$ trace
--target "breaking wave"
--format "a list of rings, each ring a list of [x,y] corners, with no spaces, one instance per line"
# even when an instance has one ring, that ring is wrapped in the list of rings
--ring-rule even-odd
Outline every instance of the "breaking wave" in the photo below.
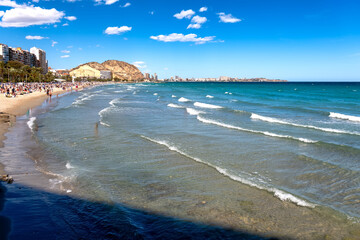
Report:
[[[183,97],[182,97],[177,100],[180,102],[189,102],[192,100],[187,99]]]
[[[282,138],[290,139],[299,141],[307,143],[316,143],[317,141],[312,140],[304,138],[299,138],[288,135],[282,135],[265,131],[261,131],[248,129],[235,126],[228,124],[223,123],[208,119],[203,118],[199,116],[197,116],[197,119],[202,122],[204,123],[211,124],[219,126],[226,128],[233,129],[241,131],[249,132],[253,133],[262,134],[268,136]]]
[[[357,122],[360,122],[360,117],[358,116],[354,116],[342,114],[338,113],[330,112],[329,117],[334,118],[336,118],[346,120]]]
[[[205,96],[208,98],[214,98],[214,96],[208,95]]]
[[[198,115],[204,113],[204,112],[196,110],[197,109],[190,108],[186,108],[187,113],[189,113],[191,115]]]
[[[233,180],[249,186],[258,188],[258,189],[267,191],[273,193],[275,197],[276,197],[282,201],[287,201],[292,202],[300,206],[314,208],[316,205],[308,202],[297,197],[291,194],[278,189],[273,187],[267,187],[253,182],[247,179],[232,174],[226,169],[222,168],[210,163],[195,157],[193,157],[184,152],[180,150],[176,147],[164,141],[155,140],[145,136],[141,135],[141,137],[157,144],[165,146],[170,150],[179,153],[179,154],[195,161],[206,165],[214,169],[223,175]]]
[[[167,105],[168,107],[177,108],[183,108],[185,107],[175,104],[171,103]]]
[[[195,102],[194,105],[195,106],[202,108],[216,109],[220,109],[223,108],[223,107],[215,105],[198,102]]]
[[[310,125],[306,125],[293,123],[281,120],[275,118],[267,117],[252,113],[251,116],[252,119],[254,119],[272,123],[275,123],[289,125],[297,127],[301,127],[306,128],[320,130],[326,132],[336,133],[345,134],[360,135],[360,133],[356,132],[352,132],[343,130],[328,128],[319,127]]]

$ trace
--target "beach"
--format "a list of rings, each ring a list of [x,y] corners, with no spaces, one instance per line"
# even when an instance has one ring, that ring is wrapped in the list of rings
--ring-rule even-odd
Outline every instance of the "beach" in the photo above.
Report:
[[[328,111],[340,112],[349,116],[356,116],[356,112],[351,112],[356,101],[358,85],[340,86],[282,85],[202,84],[126,84],[101,86],[74,93],[47,101],[39,107],[20,113],[12,112],[19,116],[15,124],[13,117],[3,123],[4,129],[14,126],[6,135],[5,145],[1,153],[2,163],[15,180],[14,184],[5,186],[9,189],[7,203],[1,215],[9,217],[12,221],[10,238],[20,238],[33,231],[26,225],[28,221],[35,224],[37,231],[31,233],[34,237],[45,239],[57,231],[62,236],[78,237],[88,229],[93,230],[85,235],[89,238],[103,237],[110,233],[109,237],[134,239],[134,232],[145,239],[149,236],[178,239],[189,237],[202,240],[209,233],[213,233],[213,239],[238,239],[239,235],[251,239],[277,238],[282,239],[359,239],[358,210],[356,196],[358,176],[357,168],[358,128],[357,123],[329,117]],[[347,96],[345,103],[330,107],[320,99],[310,99],[317,110],[306,108],[308,99],[301,92],[321,91],[326,88],[330,95],[341,87]],[[289,111],[288,106],[294,96],[302,100]],[[288,120],[294,115],[298,121]],[[285,98],[274,104],[274,99]],[[276,110],[277,117],[270,115]],[[266,90],[259,90],[259,85]]]

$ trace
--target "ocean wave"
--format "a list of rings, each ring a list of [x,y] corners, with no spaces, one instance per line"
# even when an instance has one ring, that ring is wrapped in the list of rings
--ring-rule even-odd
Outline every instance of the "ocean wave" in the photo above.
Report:
[[[187,113],[189,113],[191,115],[198,115],[204,113],[204,112],[196,110],[197,109],[190,108],[186,108]]]
[[[198,102],[195,102],[194,105],[195,106],[203,108],[215,109],[219,109],[223,108],[223,107],[215,105]]]
[[[347,115],[338,113],[330,112],[328,117],[335,118],[346,120],[357,122],[360,122],[360,117],[358,116]]]
[[[100,124],[107,127],[111,127],[112,126],[108,124],[101,121],[100,120]]]
[[[172,98],[176,98],[176,96],[174,95],[171,96]]]
[[[214,98],[214,96],[208,95],[205,96],[208,98]]]
[[[185,107],[175,104],[171,103],[167,105],[168,107],[177,108],[183,108]]]
[[[27,124],[31,131],[34,131],[35,125],[36,117],[31,117],[27,123]]]
[[[177,100],[180,102],[189,102],[192,101],[186,98],[182,97]]]
[[[152,94],[155,96],[156,96],[159,94],[157,93]]]
[[[235,175],[230,173],[225,169],[195,157],[193,157],[182,151],[176,147],[170,144],[165,141],[161,141],[157,140],[141,135],[141,137],[157,144],[165,146],[170,150],[179,153],[179,154],[195,161],[206,165],[214,169],[223,175],[233,180],[249,186],[253,187],[273,193],[275,197],[276,197],[282,201],[287,201],[292,202],[300,206],[314,208],[316,205],[308,202],[297,197],[291,194],[281,190],[271,187],[262,186],[247,179]]]
[[[203,118],[199,116],[197,116],[197,119],[202,122],[204,123],[211,124],[219,126],[226,128],[233,129],[237,130],[242,131],[260,134],[273,137],[290,139],[299,141],[307,143],[316,143],[317,141],[312,140],[304,138],[299,138],[288,135],[282,135],[265,131],[261,131],[248,129],[235,126],[228,124],[223,123],[208,119]]]
[[[281,120],[275,118],[267,117],[252,113],[251,116],[252,119],[254,119],[272,123],[275,123],[289,125],[293,126],[298,127],[313,129],[319,130],[321,131],[334,133],[345,134],[360,135],[360,133],[358,132],[352,132],[343,130],[328,128],[318,127],[310,125],[306,125],[293,123]]]

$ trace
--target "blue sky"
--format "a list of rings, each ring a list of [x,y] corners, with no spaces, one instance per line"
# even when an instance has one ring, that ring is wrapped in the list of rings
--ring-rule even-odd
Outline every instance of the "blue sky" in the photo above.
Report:
[[[26,49],[36,46],[46,51],[50,66],[55,69],[72,68],[80,64],[91,61],[103,62],[110,59],[114,59],[136,64],[142,72],[157,73],[161,79],[177,75],[184,77],[217,77],[221,76],[242,77],[262,77],[292,80],[343,80],[360,81],[360,1],[356,0],[199,0],[152,0],[65,0],[61,1],[43,0],[26,1],[0,0],[0,42],[15,47]]]

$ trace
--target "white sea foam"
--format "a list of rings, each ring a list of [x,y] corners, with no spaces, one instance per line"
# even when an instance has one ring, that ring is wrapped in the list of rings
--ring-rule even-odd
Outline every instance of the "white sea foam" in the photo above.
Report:
[[[345,134],[360,135],[360,133],[358,132],[352,132],[343,130],[328,128],[319,127],[310,125],[306,125],[293,123],[281,120],[275,118],[267,117],[252,113],[251,116],[252,119],[255,119],[267,122],[274,123],[289,125],[297,127],[300,127],[314,129],[327,132]]]
[[[155,96],[156,96],[159,94],[157,93],[152,94]]]
[[[197,109],[190,108],[186,108],[187,113],[189,113],[191,115],[198,115],[204,113],[204,112],[196,110]]]
[[[205,96],[208,98],[214,98],[214,96],[208,95]]]
[[[36,117],[31,117],[27,123],[27,124],[31,131],[33,131],[34,130]]]
[[[176,98],[176,96],[174,95],[171,96],[172,98]]]
[[[101,121],[100,120],[100,124],[107,127],[111,127],[112,126],[108,124]]]
[[[177,100],[180,102],[189,102],[192,100],[187,99],[183,97],[182,97]]]
[[[336,118],[346,120],[357,122],[360,122],[360,117],[358,116],[354,116],[342,114],[338,113],[330,112],[329,117],[334,118]]]
[[[282,135],[269,132],[265,131],[261,131],[248,129],[235,126],[228,124],[223,123],[208,119],[203,118],[199,116],[197,116],[197,119],[202,122],[204,123],[211,124],[219,126],[226,128],[233,129],[241,131],[249,132],[254,133],[262,134],[268,136],[274,137],[291,139],[307,143],[315,143],[318,141],[314,141],[309,139],[303,138],[299,138],[288,135]]]
[[[215,109],[219,109],[223,108],[223,107],[215,105],[198,102],[195,102],[194,105],[195,106],[203,108]]]
[[[291,194],[275,188],[273,187],[267,187],[253,182],[249,180],[233,174],[229,173],[229,171],[223,168],[217,166],[211,163],[207,162],[195,157],[193,157],[182,151],[176,147],[170,144],[165,141],[161,141],[152,139],[145,136],[142,136],[143,138],[155,143],[165,146],[170,150],[179,153],[179,154],[195,161],[206,165],[216,170],[223,175],[235,181],[263,190],[273,193],[275,197],[276,197],[282,201],[289,201],[294,203],[300,206],[314,208],[316,205],[308,202],[297,197]]]
[[[114,99],[109,102],[109,103],[111,106],[116,107],[115,103],[117,103],[118,99]]]
[[[67,169],[73,169],[74,167],[68,162],[69,163],[65,163],[67,164],[65,165]]]
[[[100,111],[99,112],[98,114],[101,118],[106,114],[112,111],[113,108],[111,107],[107,107],[105,108]]]
[[[171,103],[167,105],[168,107],[177,108],[183,108],[185,107],[175,104]]]

